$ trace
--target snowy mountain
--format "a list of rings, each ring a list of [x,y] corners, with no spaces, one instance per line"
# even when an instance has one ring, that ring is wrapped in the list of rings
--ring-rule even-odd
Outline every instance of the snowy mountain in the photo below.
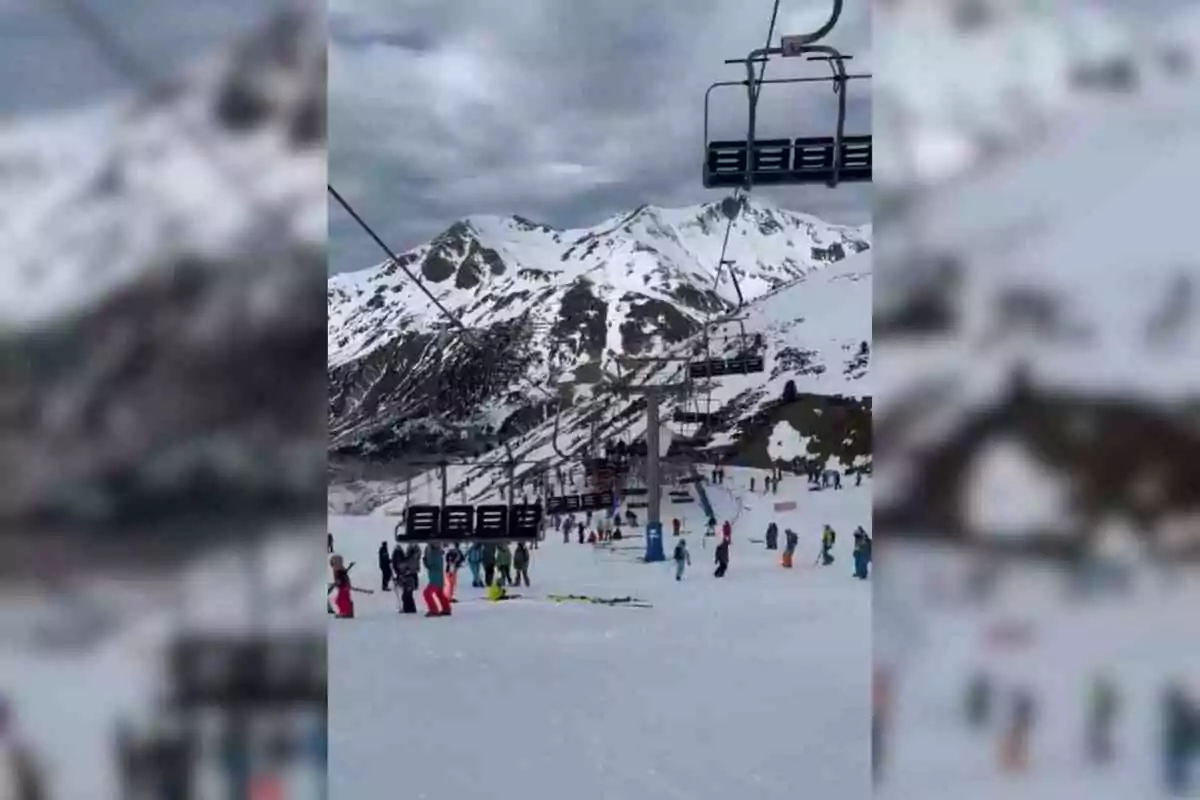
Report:
[[[393,263],[329,278],[330,448],[341,455],[382,457],[402,451],[407,455],[445,449],[447,424],[477,450],[534,429],[559,402],[588,399],[603,373],[616,371],[621,356],[655,356],[690,348],[706,320],[732,312],[737,296],[727,270],[717,292],[713,277],[727,223],[718,203],[678,209],[645,206],[586,229],[560,231],[519,218],[468,218],[427,244],[399,257],[473,333],[469,338],[447,330],[442,316]],[[756,199],[739,209],[727,253],[748,306],[747,331],[761,332],[765,314],[785,315],[780,296],[822,276],[845,257],[869,248],[867,230],[833,225]],[[840,375],[843,346],[855,350],[869,338],[870,292],[846,288],[852,297],[840,306],[849,318],[819,332],[805,329],[807,354],[785,352],[789,327],[780,316],[778,338],[766,342],[775,358],[793,361],[768,366],[771,381],[823,366]],[[760,374],[749,379],[769,391]],[[727,339],[736,324],[721,333]]]
[[[286,497],[300,503],[300,489],[324,456],[307,446],[325,427],[319,407],[307,408],[295,398],[316,395],[324,376],[310,355],[322,349],[320,290],[324,282],[325,45],[322,18],[289,9],[223,54],[147,94],[136,93],[77,113],[22,119],[0,136],[0,171],[6,198],[0,222],[6,259],[0,270],[0,472],[7,482],[0,517],[42,515],[92,523],[143,513],[178,515],[213,507],[212,497],[250,496],[264,509]]]

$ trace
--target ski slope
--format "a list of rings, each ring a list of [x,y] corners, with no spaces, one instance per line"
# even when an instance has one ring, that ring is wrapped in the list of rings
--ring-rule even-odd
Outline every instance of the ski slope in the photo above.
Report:
[[[671,550],[670,519],[680,517],[694,562],[683,583],[673,581],[673,563],[640,564],[644,543],[639,536],[604,546],[566,544],[552,529],[531,558],[532,588],[518,590],[527,598],[493,605],[461,578],[458,603],[450,619],[398,616],[394,594],[356,595],[357,619],[329,622],[329,777],[334,794],[366,800],[393,798],[401,784],[405,797],[468,800],[504,790],[531,797],[607,800],[611,798],[795,798],[798,782],[810,797],[867,798],[869,793],[870,584],[851,578],[852,530],[870,522],[870,482],[838,492],[808,492],[805,479],[786,475],[776,496],[752,495],[746,490],[751,474],[761,488],[764,471],[729,469],[724,487],[708,487],[717,516],[734,522],[730,571],[722,581],[712,577],[713,539],[704,540],[700,504],[662,507]],[[361,586],[379,590],[376,551],[400,519],[380,515],[329,517],[337,551],[358,564],[353,573]],[[801,535],[795,569],[786,572],[760,542],[770,520]],[[545,594],[635,596],[654,604],[648,609],[549,601]],[[834,566],[815,568],[821,525],[827,522],[839,532]],[[799,509],[776,514],[773,504],[795,499]]]

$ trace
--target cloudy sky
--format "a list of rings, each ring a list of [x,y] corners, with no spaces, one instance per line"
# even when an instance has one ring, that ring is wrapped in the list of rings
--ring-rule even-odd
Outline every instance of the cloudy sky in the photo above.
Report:
[[[739,67],[721,63],[764,44],[771,11],[769,0],[607,0],[601,3],[584,0],[329,0],[331,181],[398,251],[418,245],[468,214],[517,214],[558,226],[591,224],[644,202],[668,206],[718,200],[722,193],[702,187],[703,92],[711,82],[740,79]],[[761,95],[762,135],[818,135],[831,133],[837,103],[828,83],[770,87]],[[855,224],[869,220],[869,189],[849,186],[835,191],[817,187],[774,192],[788,207]],[[330,208],[331,270],[361,269],[381,261],[381,255],[339,208]],[[847,0],[842,22],[827,41],[856,56],[852,71],[870,71],[868,0]],[[776,34],[812,31],[828,17],[830,0],[783,0]],[[744,89],[714,92],[713,138],[738,138],[745,130]],[[852,83],[849,133],[869,125],[870,84]],[[775,60],[767,76],[823,75],[824,64]]]
[[[97,102],[130,87],[98,54],[96,49],[61,10],[57,0],[0,0],[0,74],[7,77],[0,86],[0,118],[69,108]],[[168,76],[263,21],[282,0],[172,0],[77,0],[94,8],[110,25],[131,51],[158,74]]]

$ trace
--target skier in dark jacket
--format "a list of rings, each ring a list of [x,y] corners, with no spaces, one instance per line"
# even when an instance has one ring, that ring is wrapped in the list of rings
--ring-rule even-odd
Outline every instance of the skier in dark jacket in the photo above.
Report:
[[[766,549],[770,550],[774,550],[778,549],[778,528],[776,522],[771,522],[768,526],[765,539]]]
[[[418,587],[418,576],[417,569],[410,551],[398,543],[392,553],[392,565],[395,578],[395,591],[398,597],[400,613],[409,614],[416,614],[415,593]]]
[[[482,553],[482,562],[484,573],[484,578],[485,586],[490,586],[493,582],[495,577],[497,556],[496,545],[492,543],[483,544]]]
[[[676,581],[681,581],[685,571],[686,566],[691,564],[690,553],[688,552],[685,539],[681,539],[676,545],[674,550],[673,557],[676,566],[675,577]]]
[[[1114,754],[1113,735],[1117,720],[1119,706],[1117,690],[1112,680],[1105,676],[1097,676],[1093,682],[1090,693],[1086,726],[1086,749],[1088,757],[1093,763],[1102,764],[1110,762]]]
[[[381,590],[385,592],[389,590],[393,572],[390,553],[386,541],[381,542],[378,552],[378,564],[381,575]]]
[[[513,585],[520,586],[523,580],[525,587],[531,586],[528,573],[530,562],[530,553],[524,542],[519,542],[513,555],[512,567],[515,574],[514,576]]]
[[[715,562],[717,566],[713,576],[719,578],[724,577],[728,568],[730,545],[729,540],[723,539],[717,547],[715,554]]]
[[[1163,718],[1162,737],[1163,779],[1169,794],[1176,797],[1187,797],[1191,787],[1190,765],[1193,755],[1200,744],[1200,713],[1189,698],[1185,689],[1180,684],[1171,684],[1165,691],[1162,709]]]
[[[860,527],[854,531],[854,549],[853,553],[854,565],[854,577],[866,580],[869,574],[868,568],[871,558],[871,539],[864,529]]]

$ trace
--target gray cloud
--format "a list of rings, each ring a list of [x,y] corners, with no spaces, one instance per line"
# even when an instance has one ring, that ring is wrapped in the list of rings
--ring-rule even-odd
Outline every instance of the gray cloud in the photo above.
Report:
[[[700,185],[704,91],[712,81],[740,79],[739,68],[722,63],[763,44],[771,5],[721,0],[647,4],[643,0],[569,1],[406,0],[330,0],[330,179],[399,251],[413,247],[467,214],[518,214],[559,226],[588,223],[643,202],[677,206],[721,197]],[[828,84],[767,87],[761,101],[762,134],[798,135],[830,132],[837,102]],[[768,191],[786,205],[840,221],[869,221],[870,187],[816,188]],[[337,271],[378,263],[380,255],[340,209],[330,209],[331,268]],[[870,5],[864,0],[848,0],[841,24],[828,41],[855,55],[854,71],[870,71]],[[745,90],[731,88],[714,93],[712,137],[744,137]],[[816,28],[828,14],[829,0],[783,0],[777,34]],[[850,132],[869,127],[870,83],[858,81],[850,91]],[[773,60],[768,76],[820,75],[826,66]]]
[[[22,0],[0,0],[0,75],[7,76],[0,89],[0,116],[14,116],[87,105],[132,87],[100,57],[94,44],[89,42],[53,2],[26,2]],[[134,55],[156,75],[167,78],[237,36],[253,28],[288,0],[273,0],[248,4],[242,0],[153,0],[106,0],[100,3],[90,2]]]

